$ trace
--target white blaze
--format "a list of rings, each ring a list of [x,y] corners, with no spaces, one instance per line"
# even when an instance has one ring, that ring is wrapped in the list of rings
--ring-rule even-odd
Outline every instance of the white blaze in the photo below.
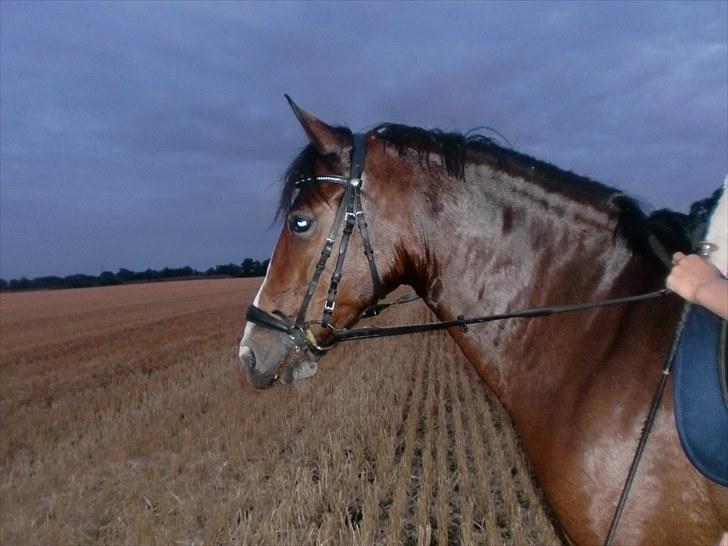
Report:
[[[247,345],[251,335],[255,326],[251,321],[247,321],[245,326],[244,333],[239,346],[239,358],[243,359],[242,358],[242,348]],[[263,281],[253,301],[253,305],[257,307],[259,306],[260,297],[263,290],[268,280],[268,276],[270,271],[270,264]]]

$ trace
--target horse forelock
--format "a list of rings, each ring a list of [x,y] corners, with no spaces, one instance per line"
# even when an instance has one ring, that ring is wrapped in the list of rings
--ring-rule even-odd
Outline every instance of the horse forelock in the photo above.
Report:
[[[296,198],[305,199],[309,198],[320,199],[324,197],[319,184],[304,184],[300,188],[296,187],[296,183],[303,179],[316,176],[316,167],[319,162],[331,162],[332,158],[328,158],[321,155],[313,144],[309,143],[297,155],[286,170],[281,180],[281,191],[274,221],[284,217],[290,210]],[[352,133],[350,129],[341,126],[333,129],[341,135],[351,137]],[[325,174],[335,174],[326,172]]]

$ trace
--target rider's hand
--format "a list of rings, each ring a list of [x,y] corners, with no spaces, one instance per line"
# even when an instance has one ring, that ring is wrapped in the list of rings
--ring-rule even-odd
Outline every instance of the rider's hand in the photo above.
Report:
[[[697,303],[696,298],[698,292],[703,286],[722,279],[722,276],[717,268],[701,257],[695,254],[687,255],[677,251],[672,257],[673,267],[670,274],[667,278],[666,286],[690,302]]]
[[[688,301],[699,304],[724,317],[727,312],[728,304],[728,282],[716,267],[706,260],[696,254],[686,255],[680,252],[675,252],[672,260],[674,265],[666,281],[666,286]]]

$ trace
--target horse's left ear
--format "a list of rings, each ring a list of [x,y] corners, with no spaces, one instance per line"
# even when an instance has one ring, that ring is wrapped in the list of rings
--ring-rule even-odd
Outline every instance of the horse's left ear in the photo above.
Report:
[[[340,155],[346,143],[342,135],[335,129],[300,107],[286,94],[285,97],[312,144],[316,147],[319,153],[325,156],[331,154],[335,154]]]

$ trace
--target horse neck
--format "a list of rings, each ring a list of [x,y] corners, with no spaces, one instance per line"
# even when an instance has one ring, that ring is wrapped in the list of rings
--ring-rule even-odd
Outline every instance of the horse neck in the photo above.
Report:
[[[422,229],[427,266],[426,301],[440,320],[451,320],[460,314],[468,316],[500,313],[530,307],[587,301],[638,292],[654,281],[651,276],[644,273],[644,263],[637,264],[623,242],[613,237],[616,215],[606,202],[579,202],[560,193],[546,190],[537,184],[479,166],[468,169],[466,181],[476,175],[480,183],[449,180],[439,191],[439,201],[433,205],[431,192],[422,214],[435,220]],[[471,327],[469,333],[453,332],[453,336],[475,368],[506,407],[511,410],[514,401],[524,396],[548,396],[558,389],[564,376],[573,373],[574,358],[548,358],[548,370],[542,369],[547,349],[553,349],[555,340],[569,348],[580,344],[601,325],[595,323],[600,312],[589,312],[563,320],[556,319],[511,320]],[[558,324],[572,323],[571,331],[564,331]]]

